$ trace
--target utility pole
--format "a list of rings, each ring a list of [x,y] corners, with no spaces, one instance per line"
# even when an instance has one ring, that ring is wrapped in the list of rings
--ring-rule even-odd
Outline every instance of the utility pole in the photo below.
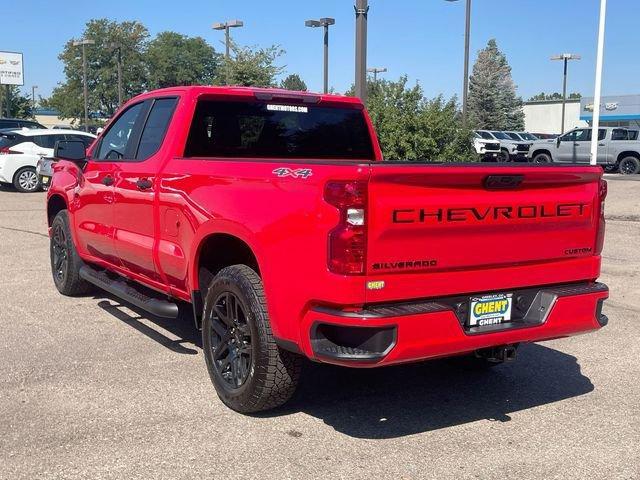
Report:
[[[582,56],[574,54],[565,53],[560,55],[552,56],[550,60],[562,60],[564,65],[563,66],[563,94],[561,122],[561,134],[563,134],[565,130],[565,115],[566,107],[567,85],[568,61],[571,60],[580,60]]]
[[[32,88],[32,117],[35,121],[35,114],[36,104],[35,95],[35,91],[38,87],[37,85],[33,85]]]
[[[367,68],[367,72],[372,73],[373,73],[374,79],[374,83],[377,83],[377,74],[387,72],[387,68],[385,67],[380,68],[376,67],[371,67],[373,68]]]
[[[363,102],[366,102],[367,90],[366,74],[367,54],[367,28],[368,12],[369,8],[368,4],[368,0],[356,0],[355,6],[356,26],[355,61],[355,95],[360,98]]]
[[[75,46],[82,46],[82,54],[83,76],[83,85],[84,107],[84,126],[85,132],[89,132],[88,119],[88,97],[87,74],[86,45],[91,45],[95,44],[95,41],[87,39],[83,39],[78,41],[74,41],[73,44]]]
[[[108,45],[111,49],[116,51],[117,80],[118,100],[118,107],[122,106],[123,102],[122,74],[122,67],[121,44],[113,42]]]
[[[214,23],[211,27],[215,30],[225,30],[225,59],[227,62],[230,58],[230,46],[231,42],[230,33],[230,28],[238,27],[242,27],[244,25],[242,21],[236,19],[222,23]],[[230,84],[229,72],[227,72],[227,84]]]
[[[314,28],[317,27],[324,27],[324,52],[323,85],[323,90],[325,94],[328,93],[328,74],[329,64],[328,60],[329,56],[329,26],[335,24],[335,18],[325,17],[318,20],[309,20],[305,21],[305,26]]]

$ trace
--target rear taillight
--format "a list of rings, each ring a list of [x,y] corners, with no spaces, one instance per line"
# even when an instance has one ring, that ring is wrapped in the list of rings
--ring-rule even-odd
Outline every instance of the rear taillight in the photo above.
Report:
[[[324,196],[325,201],[338,209],[340,214],[339,224],[329,232],[328,243],[328,267],[331,272],[344,275],[361,275],[365,274],[366,248],[366,224],[367,183],[360,181],[330,181],[325,185]]]
[[[8,147],[1,147],[0,150],[0,155],[13,154],[23,154],[23,152],[12,150]]]
[[[603,249],[604,244],[605,230],[605,201],[608,191],[608,186],[606,180],[600,178],[599,195],[599,220],[597,229],[595,249],[595,254],[600,255]]]

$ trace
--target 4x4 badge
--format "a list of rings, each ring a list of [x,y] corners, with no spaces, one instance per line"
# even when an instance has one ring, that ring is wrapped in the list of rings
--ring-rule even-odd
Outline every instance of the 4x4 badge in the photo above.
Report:
[[[312,175],[312,170],[307,168],[303,169],[297,169],[293,170],[289,168],[283,167],[275,169],[271,172],[279,177],[285,177],[290,176],[294,178],[301,178],[306,179]]]

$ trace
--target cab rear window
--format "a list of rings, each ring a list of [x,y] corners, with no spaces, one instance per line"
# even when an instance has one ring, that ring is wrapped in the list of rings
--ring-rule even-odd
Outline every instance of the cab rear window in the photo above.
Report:
[[[291,158],[375,160],[368,128],[362,110],[346,106],[288,105],[260,102],[237,102],[204,100],[198,103],[185,150],[185,157]]]

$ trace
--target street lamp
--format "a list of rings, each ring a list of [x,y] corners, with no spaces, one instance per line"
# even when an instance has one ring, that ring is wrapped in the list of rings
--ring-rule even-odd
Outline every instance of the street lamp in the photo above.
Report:
[[[355,61],[355,95],[361,99],[363,103],[366,102],[367,89],[366,76],[367,37],[368,5],[368,0],[356,0],[355,4],[356,28]]]
[[[215,30],[225,30],[225,43],[226,49],[225,58],[229,59],[230,53],[230,28],[239,27],[243,27],[243,21],[237,20],[231,20],[224,23],[214,23],[212,27]]]
[[[561,134],[564,133],[565,127],[565,119],[567,80],[568,60],[580,60],[582,56],[578,55],[569,53],[563,53],[563,54],[552,56],[551,59],[555,61],[559,60],[563,61],[564,65],[563,82],[563,94],[562,111],[561,130]]]
[[[122,72],[122,59],[121,52],[122,48],[120,44],[116,42],[112,42],[109,44],[109,48],[116,51],[117,75],[118,104],[118,108],[122,105],[123,101]]]
[[[385,67],[380,68],[376,67],[371,67],[373,68],[367,68],[367,72],[372,73],[373,73],[374,79],[374,83],[377,83],[377,74],[387,72],[387,68]]]
[[[463,93],[462,113],[463,123],[466,123],[467,113],[468,94],[469,72],[470,35],[472,0],[466,0],[466,9],[465,32],[464,70]],[[459,0],[445,0],[450,2],[454,2]]]
[[[328,56],[329,34],[329,26],[335,24],[335,18],[325,17],[318,20],[305,20],[305,26],[314,28],[319,27],[323,27],[324,29],[324,94],[328,93]]]
[[[95,44],[95,40],[83,39],[82,40],[74,41],[72,46],[82,46],[82,53],[83,75],[83,85],[84,107],[84,117],[85,131],[88,132],[88,98],[87,75],[86,46]]]
[[[37,85],[33,85],[32,88],[32,116],[35,121],[35,114],[36,104],[35,95],[35,91],[38,87]]]

